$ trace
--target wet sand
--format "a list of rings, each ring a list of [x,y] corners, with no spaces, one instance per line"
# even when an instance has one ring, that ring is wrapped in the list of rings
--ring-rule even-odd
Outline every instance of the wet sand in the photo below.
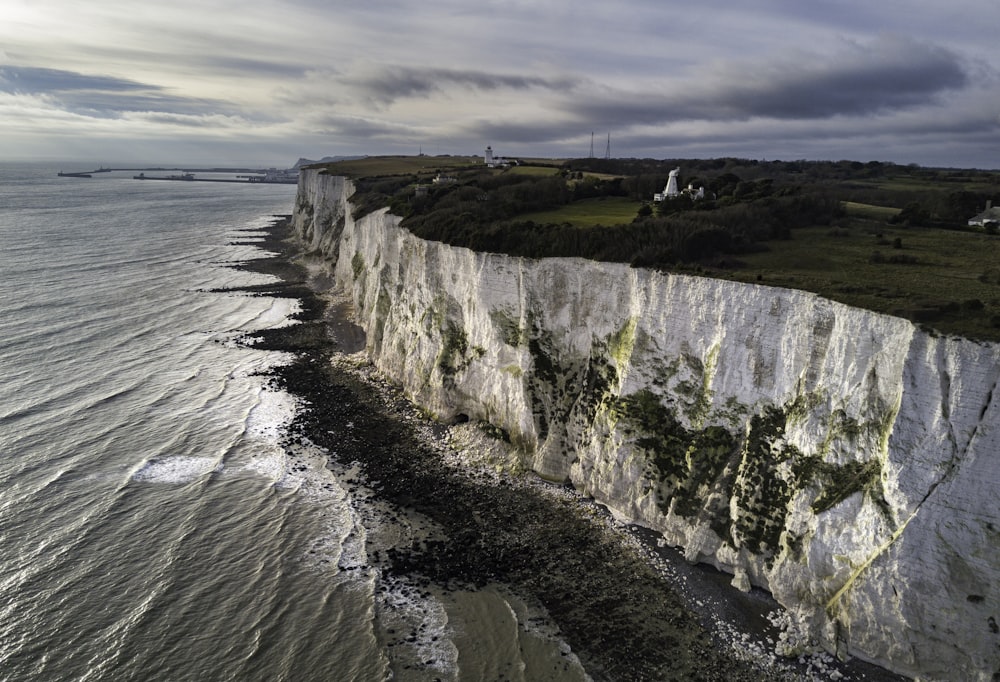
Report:
[[[729,578],[709,568],[687,565],[674,548],[659,546],[656,534],[616,523],[606,511],[566,488],[545,484],[530,475],[512,476],[453,464],[463,457],[454,451],[452,432],[474,426],[448,427],[428,422],[386,382],[350,354],[363,348],[364,334],[351,323],[346,303],[332,304],[314,293],[307,271],[293,262],[287,227],[276,223],[262,247],[282,256],[249,262],[242,267],[282,277],[282,283],[250,289],[263,295],[293,297],[303,301],[299,325],[255,334],[254,346],[297,353],[296,361],[273,370],[273,383],[302,399],[302,408],[288,431],[287,445],[310,442],[331,452],[330,467],[342,475],[351,466],[353,493],[372,497],[410,528],[428,523],[434,532],[412,535],[407,543],[386,543],[368,554],[390,581],[395,576],[441,597],[455,620],[464,622],[465,651],[483,650],[462,669],[483,665],[481,673],[503,679],[504,652],[490,650],[491,629],[518,627],[509,615],[520,607],[545,614],[553,631],[524,638],[516,657],[538,668],[528,679],[582,679],[575,657],[594,680],[751,680],[790,679],[829,678],[887,680],[903,679],[857,661],[846,665],[823,656],[800,663],[775,660],[771,652],[777,633],[766,617],[777,605],[759,590],[745,595],[727,586]],[[553,659],[552,637],[564,642],[573,650]]]

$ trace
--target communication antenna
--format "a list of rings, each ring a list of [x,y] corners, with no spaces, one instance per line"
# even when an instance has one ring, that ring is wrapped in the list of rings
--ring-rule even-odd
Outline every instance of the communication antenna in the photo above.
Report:
[[[610,133],[608,133],[607,144],[606,148],[605,159],[610,159],[611,157],[610,137]]]
[[[592,132],[591,138],[590,149],[590,153],[589,157],[594,159],[594,133]]]

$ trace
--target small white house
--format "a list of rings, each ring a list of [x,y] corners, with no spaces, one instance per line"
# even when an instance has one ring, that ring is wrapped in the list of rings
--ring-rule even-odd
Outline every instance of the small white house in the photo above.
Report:
[[[1000,224],[1000,207],[992,207],[992,201],[988,200],[986,204],[986,210],[967,221],[969,226],[985,227],[989,224]]]

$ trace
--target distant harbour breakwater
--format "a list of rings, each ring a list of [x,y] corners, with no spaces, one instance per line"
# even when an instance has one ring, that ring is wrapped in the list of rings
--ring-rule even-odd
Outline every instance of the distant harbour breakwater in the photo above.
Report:
[[[253,184],[298,184],[298,172],[293,170],[226,168],[212,168],[196,170],[158,167],[144,168],[101,168],[95,170],[70,172],[62,171],[57,173],[58,177],[83,179],[92,178],[96,174],[119,172],[140,172],[132,178],[138,180],[153,180]],[[166,176],[145,175],[146,171],[155,172],[162,172],[172,170],[180,173]],[[211,173],[213,177],[197,177],[195,173]],[[218,177],[219,173],[229,177]]]
[[[349,201],[354,186],[346,179],[307,169],[301,174],[293,221],[298,240],[326,261],[339,286],[351,295],[372,361],[417,403],[442,420],[479,419],[519,446],[523,464],[552,480],[565,480],[627,519],[656,530],[693,560],[707,562],[734,574],[734,586],[767,588],[793,617],[781,646],[790,655],[817,645],[923,679],[992,679],[1000,670],[1000,521],[995,492],[1000,466],[1000,408],[993,396],[1000,376],[1000,346],[937,336],[900,319],[840,305],[803,292],[669,274],[577,259],[526,259],[481,253],[415,238],[385,209],[354,219]]]

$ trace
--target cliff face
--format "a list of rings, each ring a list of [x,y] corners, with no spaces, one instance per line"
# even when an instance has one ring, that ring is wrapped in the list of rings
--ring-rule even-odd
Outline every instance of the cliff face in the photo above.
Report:
[[[762,585],[793,615],[793,634],[783,643],[790,653],[810,641],[922,678],[991,680],[1000,670],[1000,476],[1000,400],[993,399],[1000,376],[1000,346],[931,335],[902,320],[837,304],[807,293],[633,269],[625,265],[570,259],[530,260],[470,251],[414,238],[385,209],[354,221],[347,200],[353,189],[349,181],[306,170],[301,178],[294,225],[303,243],[327,258],[339,284],[351,292],[372,360],[419,403],[445,421],[461,415],[493,424],[522,448],[527,464],[546,478],[567,481],[627,518],[658,530],[693,561],[707,561],[733,574],[736,586]]]

